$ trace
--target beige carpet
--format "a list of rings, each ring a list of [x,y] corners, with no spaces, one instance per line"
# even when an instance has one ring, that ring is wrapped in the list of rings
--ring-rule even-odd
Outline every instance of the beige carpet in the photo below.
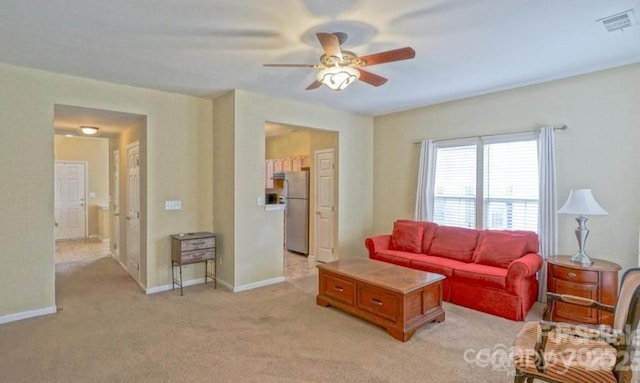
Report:
[[[465,358],[473,360],[479,350],[487,350],[498,356],[509,347],[522,324],[449,304],[445,306],[446,322],[422,326],[410,341],[403,343],[392,338],[382,329],[332,308],[322,308],[315,304],[316,276],[235,294],[221,288],[214,290],[212,284],[187,287],[183,297],[176,291],[147,296],[142,294],[117,263],[109,258],[59,265],[57,275],[58,314],[0,325],[0,382],[351,382],[512,382],[511,370],[498,372],[479,357],[480,363],[469,363]],[[529,316],[537,320],[540,308]]]

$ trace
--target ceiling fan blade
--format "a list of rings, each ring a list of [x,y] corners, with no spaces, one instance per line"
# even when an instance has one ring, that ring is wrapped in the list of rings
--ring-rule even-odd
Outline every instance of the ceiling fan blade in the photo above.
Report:
[[[383,77],[361,69],[357,69],[360,73],[360,77],[359,79],[364,82],[376,87],[380,86],[384,84],[388,81],[388,79]]]
[[[318,68],[321,66],[317,64],[263,64],[263,66],[268,67],[303,67],[314,68]]]
[[[307,90],[312,90],[317,88],[321,86],[323,84],[319,81],[316,80],[310,84],[306,89]]]
[[[390,62],[411,59],[415,57],[415,52],[411,47],[407,47],[373,54],[359,57],[358,59],[363,61],[366,63],[362,66],[368,66],[380,64]]]
[[[321,33],[315,33],[327,57],[337,57],[342,59],[342,54],[338,37],[336,35],[329,33],[325,33],[319,32]]]

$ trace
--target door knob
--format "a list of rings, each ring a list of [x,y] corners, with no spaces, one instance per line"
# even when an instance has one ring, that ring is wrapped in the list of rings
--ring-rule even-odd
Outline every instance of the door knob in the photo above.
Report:
[[[59,226],[59,223],[58,222],[54,222],[54,226],[57,227]]]

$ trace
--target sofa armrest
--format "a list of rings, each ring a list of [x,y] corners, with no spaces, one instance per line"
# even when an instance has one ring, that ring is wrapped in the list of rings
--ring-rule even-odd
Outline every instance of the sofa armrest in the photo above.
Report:
[[[365,245],[369,252],[369,257],[372,259],[376,252],[388,249],[390,243],[391,235],[378,235],[369,237],[365,240]]]
[[[511,262],[508,268],[506,280],[506,289],[509,294],[518,294],[518,290],[521,280],[528,278],[536,274],[543,266],[543,261],[541,256],[536,253],[528,253],[523,256]]]

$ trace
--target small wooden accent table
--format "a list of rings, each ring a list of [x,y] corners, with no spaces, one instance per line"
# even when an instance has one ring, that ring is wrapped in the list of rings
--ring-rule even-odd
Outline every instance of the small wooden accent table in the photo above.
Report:
[[[592,299],[601,303],[614,306],[617,300],[618,290],[618,272],[622,267],[613,262],[597,259],[593,259],[591,266],[586,266],[570,261],[570,256],[559,255],[547,258],[547,291],[559,294],[568,294]],[[552,317],[554,321],[590,324],[592,325],[605,324],[611,325],[613,319],[612,314],[593,308],[579,306],[556,302]]]
[[[180,294],[183,295],[182,266],[201,262],[205,263],[204,278],[205,284],[209,278],[213,280],[214,284],[214,288],[217,288],[217,267],[215,263],[216,259],[216,238],[215,234],[207,232],[196,232],[198,233],[177,234],[171,235],[172,280],[172,291],[176,286],[180,286]],[[177,267],[179,270],[179,282],[177,279],[175,273]],[[213,265],[213,270],[210,271],[209,260]]]
[[[392,336],[401,341],[409,341],[418,327],[428,322],[436,321],[441,322],[445,320],[445,313],[442,307],[442,287],[441,282],[445,277],[441,275],[408,268],[365,258],[342,260],[318,265],[319,273],[319,291],[316,301],[319,306],[332,306],[382,327]]]

